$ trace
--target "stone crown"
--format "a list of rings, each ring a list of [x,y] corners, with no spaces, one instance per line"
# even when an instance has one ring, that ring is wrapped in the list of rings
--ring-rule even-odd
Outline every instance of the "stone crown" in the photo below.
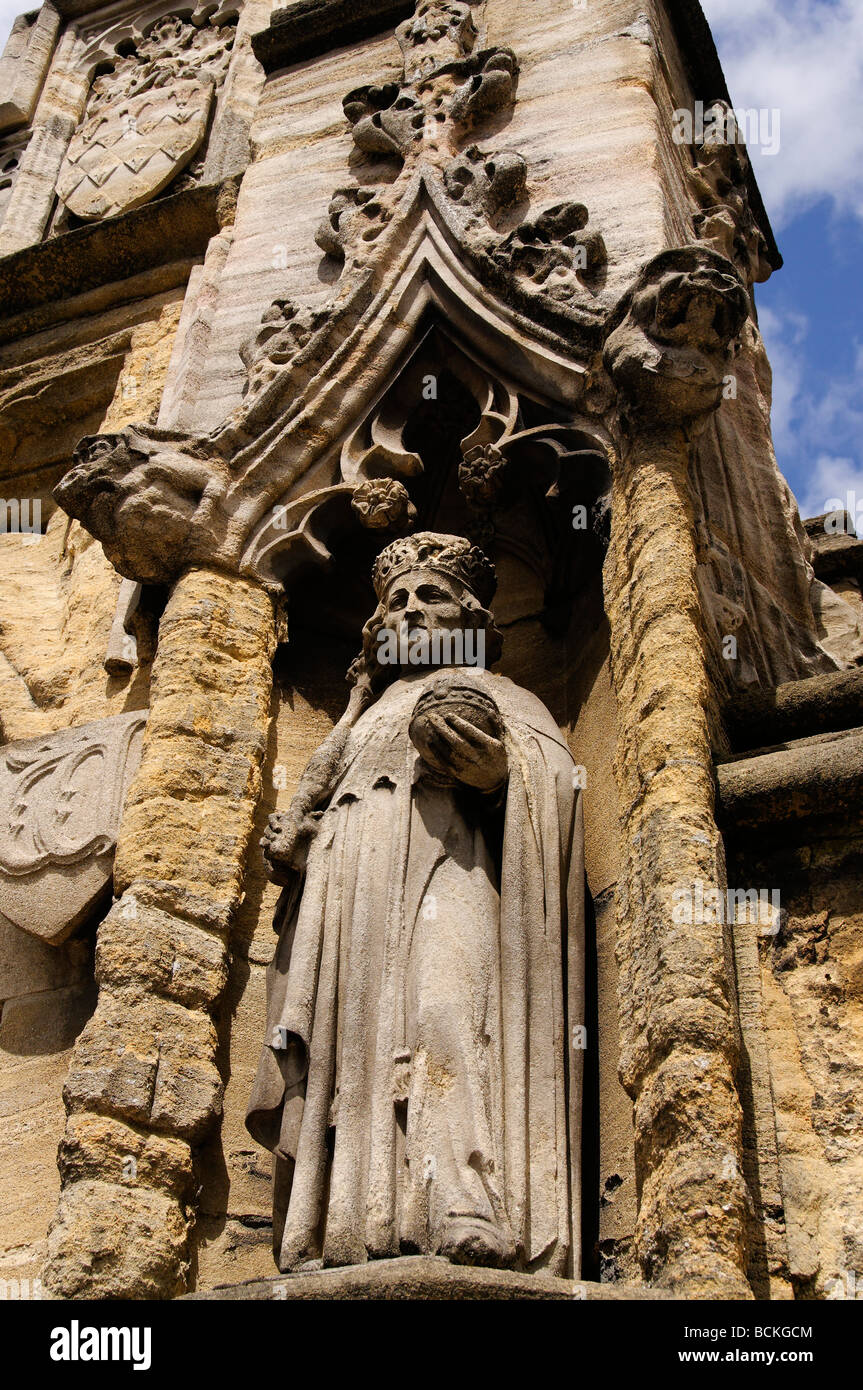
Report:
[[[380,601],[386,590],[399,575],[417,568],[427,568],[441,572],[459,581],[475,595],[486,608],[490,604],[498,584],[494,568],[482,552],[463,537],[427,532],[396,540],[384,549],[378,557],[373,570],[373,582],[377,596]]]

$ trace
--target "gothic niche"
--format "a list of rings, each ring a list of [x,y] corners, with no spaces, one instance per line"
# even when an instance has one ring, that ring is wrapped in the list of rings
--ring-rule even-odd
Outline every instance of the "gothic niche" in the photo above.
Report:
[[[334,454],[323,460],[296,503],[289,498],[247,552],[256,570],[292,593],[292,633],[309,589],[300,581],[314,575],[314,604],[328,603],[326,623],[346,636],[361,629],[372,589],[363,586],[382,543],[416,528],[464,535],[487,552],[502,574],[501,594],[507,622],[511,586],[521,593],[512,613],[533,613],[546,633],[564,636],[589,595],[600,598],[601,569],[609,534],[609,443],[594,419],[577,424],[549,400],[538,400],[508,381],[455,342],[442,325],[428,328],[413,354],[375,406]]]
[[[493,661],[495,571],[483,553],[461,536],[421,532],[384,547],[373,568],[377,606],[363,631],[363,652],[352,668],[348,709],[308,766],[288,813],[273,816],[263,844],[273,875],[285,888],[279,911],[279,944],[269,974],[266,1034],[248,1117],[249,1130],[275,1154],[274,1237],[279,1268],[289,1271],[418,1253],[441,1255],[456,1263],[566,1274],[580,1271],[581,1052],[568,1054],[570,1031],[584,1019],[584,897],[580,795],[571,756],[550,713],[532,693],[481,666],[436,659],[424,667],[381,663],[378,636],[397,629],[439,640],[468,630],[484,638]]]
[[[164,190],[182,175],[187,183],[198,178],[203,162],[196,158],[205,141],[215,94],[224,80],[235,35],[235,17],[226,15],[186,19],[170,14],[149,27],[143,35],[126,38],[116,46],[116,57],[104,60],[93,83],[82,120],[69,145],[56,184],[62,211],[54,229],[107,217],[141,206]]]
[[[569,1274],[581,1270],[582,1219],[578,1176],[582,1163],[581,1057],[566,1060],[567,1032],[584,1018],[584,895],[577,777],[559,727],[573,720],[564,694],[584,635],[602,621],[601,570],[608,516],[608,451],[594,424],[575,425],[549,403],[521,392],[435,326],[337,455],[337,473],[316,476],[317,513],[270,562],[290,594],[290,640],[275,674],[300,691],[312,668],[337,724],[307,768],[289,812],[273,818],[264,845],[272,876],[282,885],[264,1045],[248,1118],[250,1131],[275,1154],[274,1233],[276,1261],[286,1271],[416,1253],[442,1254],[454,1262]],[[375,657],[380,633],[406,623],[411,631],[483,630],[489,669],[456,663],[415,670],[384,667]],[[338,664],[349,671],[350,695],[334,691]],[[597,1130],[590,1111],[586,1143]]]

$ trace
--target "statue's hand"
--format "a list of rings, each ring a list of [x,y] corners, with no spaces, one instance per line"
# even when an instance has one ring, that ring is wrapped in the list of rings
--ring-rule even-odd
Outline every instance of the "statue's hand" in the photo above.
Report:
[[[304,872],[309,845],[317,829],[317,822],[314,818],[296,810],[292,806],[288,811],[271,815],[268,821],[268,828],[260,842],[274,881],[284,886],[289,882],[292,874]]]
[[[499,788],[506,779],[508,770],[507,754],[500,726],[495,733],[487,732],[462,715],[440,708],[426,710],[412,722],[410,736],[424,760],[437,772],[482,791],[490,792]]]

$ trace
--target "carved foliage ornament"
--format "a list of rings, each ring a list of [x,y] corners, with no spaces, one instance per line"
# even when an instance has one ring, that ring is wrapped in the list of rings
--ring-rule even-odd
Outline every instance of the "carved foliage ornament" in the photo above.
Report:
[[[745,148],[734,139],[726,138],[720,143],[706,139],[695,148],[696,163],[688,175],[690,189],[699,209],[693,220],[698,237],[733,263],[749,284],[765,282],[772,273],[766,239],[756,221],[750,205],[748,186],[749,162]],[[736,135],[735,116],[726,102],[716,102],[705,114],[705,129],[716,127]]]
[[[526,160],[515,151],[485,152],[476,144],[465,145],[484,122],[513,105],[519,66],[511,49],[481,47],[477,18],[483,6],[420,0],[414,17],[396,30],[405,63],[401,81],[355,88],[342,103],[360,156],[377,167],[362,182],[337,188],[314,238],[324,254],[343,265],[342,292],[375,258],[385,259],[388,231],[399,221],[400,205],[418,171],[475,273],[496,288],[515,288],[531,306],[540,302],[566,314],[575,305],[591,316],[608,256],[601,235],[589,226],[586,206],[566,201],[512,226],[528,196]],[[265,314],[259,331],[240,351],[248,372],[247,396],[252,403],[285,365],[292,362],[335,305],[315,310],[306,333],[307,312],[279,299]],[[381,162],[390,166],[389,175],[380,177]]]
[[[320,241],[330,256],[348,239],[355,276],[345,276],[331,310],[275,300],[243,356],[251,378],[246,400],[223,427],[200,438],[149,426],[128,426],[118,435],[84,439],[54,495],[63,509],[83,522],[121,574],[142,583],[170,583],[181,567],[200,562],[254,576],[273,589],[282,587],[300,562],[327,563],[331,530],[354,519],[371,530],[406,531],[415,521],[408,485],[423,463],[403,434],[405,411],[381,412],[367,395],[368,364],[340,351],[351,340],[364,343],[359,359],[386,352],[391,373],[404,341],[400,314],[412,315],[428,245],[437,265],[457,256],[474,276],[444,272],[440,292],[470,299],[469,318],[488,307],[492,319],[505,304],[509,343],[512,311],[553,330],[567,351],[559,370],[568,374],[574,341],[594,352],[608,311],[591,297],[584,283],[604,259],[601,238],[591,233],[584,205],[566,202],[526,216],[527,162],[510,150],[487,154],[465,140],[464,112],[513,98],[516,62],[508,51],[483,48],[475,21],[482,7],[421,5],[403,37],[409,51],[422,49],[422,62],[407,61],[401,96],[413,94],[426,112],[420,139],[382,173],[380,154],[363,168],[374,182],[338,193]],[[564,460],[584,449],[566,425],[522,429],[515,392],[463,360],[458,368],[479,406],[480,426],[462,439],[460,480],[471,533],[484,536],[498,501],[505,503],[514,464],[531,469],[541,448],[545,490]],[[382,120],[366,129],[386,129],[383,113],[402,99],[391,92],[383,100],[364,88],[345,103],[376,104]],[[533,335],[522,335],[525,358],[541,378],[547,357],[534,359]],[[315,416],[330,423],[308,431],[309,391],[316,393]],[[404,267],[397,306],[391,297],[394,277]],[[329,441],[345,438],[340,452]]]
[[[57,182],[57,194],[69,212],[86,221],[137,208],[164,189],[195,155],[204,140],[214,91],[225,78],[235,31],[233,23],[192,23],[173,15],[160,19],[130,51],[116,58],[110,70],[95,79],[82,123],[70,142]]]

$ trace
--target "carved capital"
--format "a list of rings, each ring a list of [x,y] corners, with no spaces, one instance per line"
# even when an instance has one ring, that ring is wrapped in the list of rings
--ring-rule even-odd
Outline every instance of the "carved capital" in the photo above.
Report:
[[[679,427],[688,429],[707,418],[720,404],[724,379],[735,350],[736,340],[748,315],[748,293],[731,262],[705,247],[690,246],[663,253],[647,265],[610,320],[603,360],[621,398],[621,411],[643,426]]]

